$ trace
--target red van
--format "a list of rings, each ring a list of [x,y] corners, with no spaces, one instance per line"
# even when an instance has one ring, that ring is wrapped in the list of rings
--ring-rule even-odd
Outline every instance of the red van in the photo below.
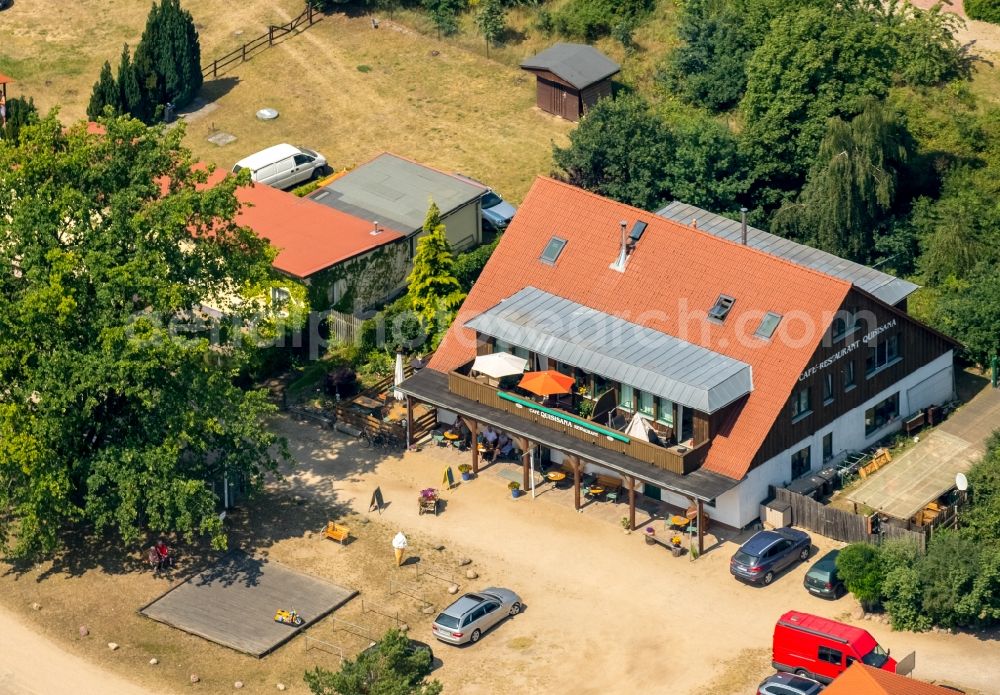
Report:
[[[872,667],[895,672],[897,664],[866,630],[828,619],[795,611],[788,611],[778,621],[774,628],[772,665],[775,669],[807,676],[828,683],[832,681],[855,661],[859,661]]]

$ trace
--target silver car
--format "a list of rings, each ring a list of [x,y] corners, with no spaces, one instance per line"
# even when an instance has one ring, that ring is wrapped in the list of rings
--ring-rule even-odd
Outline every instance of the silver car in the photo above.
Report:
[[[432,633],[439,640],[458,645],[468,642],[476,643],[483,633],[508,616],[516,615],[522,610],[522,606],[519,596],[511,590],[492,587],[476,593],[465,594],[438,615],[432,626]]]

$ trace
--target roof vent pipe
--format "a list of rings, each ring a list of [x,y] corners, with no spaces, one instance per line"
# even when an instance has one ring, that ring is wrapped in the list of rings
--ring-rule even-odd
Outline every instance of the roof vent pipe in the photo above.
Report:
[[[741,213],[741,239],[742,245],[747,246],[747,211],[748,211],[746,207],[741,207],[740,211]]]
[[[697,218],[692,218],[691,225],[692,229],[698,229],[698,222]]]
[[[380,234],[382,230],[380,229],[378,220],[373,220],[374,228],[370,233],[372,235],[376,235]]]

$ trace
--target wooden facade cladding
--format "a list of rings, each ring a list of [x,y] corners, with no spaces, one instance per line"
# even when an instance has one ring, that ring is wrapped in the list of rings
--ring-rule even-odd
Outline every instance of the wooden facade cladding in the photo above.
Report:
[[[452,370],[448,375],[448,390],[458,396],[507,413],[515,415],[589,443],[620,453],[671,472],[683,475],[697,470],[703,464],[708,448],[707,443],[693,447],[682,454],[675,448],[664,448],[633,438],[626,442],[610,439],[606,436],[581,431],[575,427],[544,416],[538,411],[522,407],[499,397],[497,389]],[[577,417],[569,412],[566,417]]]
[[[599,99],[612,96],[612,88],[610,80],[604,80],[587,87],[581,91],[580,96],[582,114],[585,115],[592,109]]]
[[[822,429],[839,417],[852,410],[955,347],[956,343],[917,322],[901,310],[890,307],[864,292],[854,288],[848,294],[840,308],[841,312],[856,310],[861,320],[859,327],[836,340],[832,340],[829,327],[788,399],[753,460],[752,467],[758,466]],[[899,359],[870,374],[866,375],[866,358],[878,343],[885,341],[894,335],[898,336]],[[809,390],[810,414],[793,417],[792,404],[797,393],[804,388]],[[824,384],[828,374],[833,376],[832,398],[824,401]],[[849,389],[845,384],[847,364],[853,364],[855,386]],[[904,419],[909,413],[899,413]]]
[[[612,96],[612,83],[610,77],[590,85],[580,90],[548,70],[530,70],[536,77],[536,104],[542,110],[572,121],[577,121],[591,109],[600,98]]]

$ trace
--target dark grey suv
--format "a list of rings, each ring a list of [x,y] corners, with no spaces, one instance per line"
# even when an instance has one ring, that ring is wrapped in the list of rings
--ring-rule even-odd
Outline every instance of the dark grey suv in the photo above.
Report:
[[[816,695],[824,690],[824,685],[814,680],[800,676],[787,673],[778,673],[762,681],[758,687],[757,695]]]
[[[811,538],[806,532],[790,528],[780,528],[772,531],[761,531],[745,542],[733,556],[730,563],[730,572],[737,578],[753,583],[770,584],[778,573],[798,560],[804,561],[809,558],[811,550]]]

